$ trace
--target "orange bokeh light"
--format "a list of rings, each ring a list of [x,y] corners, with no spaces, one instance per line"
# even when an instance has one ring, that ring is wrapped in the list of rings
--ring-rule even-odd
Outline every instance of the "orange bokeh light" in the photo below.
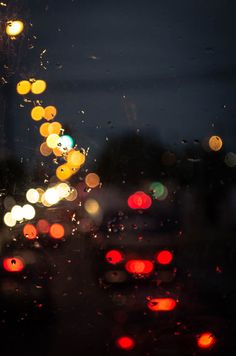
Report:
[[[98,175],[94,173],[89,173],[85,178],[85,182],[88,187],[93,188],[97,187],[99,185],[100,181],[100,179]]]
[[[176,302],[174,299],[170,298],[156,298],[150,300],[147,305],[150,310],[155,311],[169,311],[173,310],[176,306]]]
[[[16,257],[8,257],[10,258],[5,258],[3,261],[3,266],[6,271],[11,272],[19,272],[23,270],[24,268],[24,262],[22,258]]]
[[[203,349],[210,348],[216,343],[216,339],[214,335],[213,334],[209,332],[204,332],[206,333],[201,334],[197,341],[198,346]]]
[[[57,111],[56,107],[52,106],[47,106],[46,108],[45,106],[44,113],[44,118],[48,121],[53,120],[57,113]]]
[[[31,240],[36,238],[38,233],[36,227],[32,224],[26,224],[23,229],[23,234],[27,239]]]
[[[60,239],[64,237],[65,232],[64,228],[61,224],[57,223],[55,223],[51,225],[49,232],[51,237],[55,239]]]

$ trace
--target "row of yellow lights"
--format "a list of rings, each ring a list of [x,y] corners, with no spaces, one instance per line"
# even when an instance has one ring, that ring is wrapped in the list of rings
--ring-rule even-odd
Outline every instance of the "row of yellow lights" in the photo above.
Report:
[[[53,106],[43,107],[37,104],[31,111],[31,118],[35,121],[40,121],[45,118],[46,122],[42,124],[39,129],[40,135],[46,139],[40,146],[40,151],[43,156],[49,156],[52,152],[57,157],[61,157],[67,162],[57,167],[56,172],[57,178],[62,181],[68,180],[73,174],[77,173],[80,168],[85,162],[85,154],[73,148],[74,142],[72,138],[67,135],[63,135],[63,131],[64,131],[60,122],[51,122],[57,114],[57,109]],[[34,94],[41,94],[45,91],[47,86],[45,81],[41,80],[29,79],[31,80],[23,80],[18,83],[16,89],[18,94],[25,95],[31,92]]]

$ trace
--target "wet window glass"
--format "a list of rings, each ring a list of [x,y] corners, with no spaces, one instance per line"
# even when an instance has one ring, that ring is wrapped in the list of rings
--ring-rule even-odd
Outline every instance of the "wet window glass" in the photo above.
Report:
[[[1,350],[7,355],[133,355],[229,355],[234,351],[236,289],[234,279],[236,253],[235,232],[236,189],[235,102],[236,91],[235,64],[235,1],[216,1],[106,0],[5,0],[0,3],[0,200],[1,207],[0,228],[0,322]]]

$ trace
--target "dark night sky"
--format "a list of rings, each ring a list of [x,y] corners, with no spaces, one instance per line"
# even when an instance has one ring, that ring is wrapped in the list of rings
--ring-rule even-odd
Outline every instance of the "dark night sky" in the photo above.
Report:
[[[34,49],[26,52],[26,63],[19,72],[19,78],[32,74],[47,79],[48,89],[43,98],[46,104],[55,104],[59,109],[58,118],[72,130],[78,144],[84,147],[90,146],[94,156],[106,142],[106,137],[110,138],[127,130],[139,130],[140,134],[148,133],[170,145],[181,145],[181,140],[201,139],[212,134],[221,134],[228,150],[234,150],[235,93],[236,84],[235,67],[236,58],[235,43],[235,24],[234,17],[236,6],[235,1],[191,1],[187,0],[177,1],[164,0],[160,1],[87,1],[35,0],[26,2],[34,28],[28,35],[36,34],[38,38]],[[20,143],[16,143],[16,150],[27,156],[30,150],[35,150],[35,141],[39,140],[37,125],[33,128],[33,123],[29,120],[26,107],[19,120],[19,110],[15,111],[14,118],[16,130]],[[40,68],[39,54],[44,49],[48,49],[45,57],[49,62],[46,71]]]

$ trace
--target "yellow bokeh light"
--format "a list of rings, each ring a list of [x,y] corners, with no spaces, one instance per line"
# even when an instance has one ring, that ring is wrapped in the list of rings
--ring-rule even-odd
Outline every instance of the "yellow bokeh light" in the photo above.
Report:
[[[27,201],[33,204],[37,203],[39,200],[40,196],[39,192],[35,189],[32,188],[28,190],[26,194],[26,197]]]
[[[72,175],[73,173],[71,169],[67,164],[62,164],[64,165],[61,165],[57,168],[56,173],[57,178],[62,181],[69,179]]]
[[[43,189],[41,188],[36,188],[37,193],[38,191],[39,197],[38,202],[41,203],[42,201],[42,197],[44,194],[45,193]]]
[[[85,178],[85,182],[88,187],[93,188],[97,187],[100,183],[100,179],[98,175],[94,173],[89,173]]]
[[[57,113],[57,111],[56,107],[52,106],[47,106],[46,108],[45,106],[44,118],[48,121],[53,120]]]
[[[40,135],[44,137],[48,137],[49,135],[48,129],[50,124],[48,123],[43,123],[40,127],[39,129]]]
[[[51,203],[50,205],[45,198],[45,193],[43,193],[41,199],[41,203],[46,207],[51,207]]]
[[[65,183],[61,183],[57,185],[55,189],[56,189],[61,199],[68,197],[70,194],[70,186],[67,184]]]
[[[19,221],[23,220],[23,210],[21,206],[17,205],[15,205],[11,210],[12,218],[17,221]]]
[[[58,189],[52,188],[50,188],[45,191],[44,198],[47,203],[51,205],[57,204],[59,202],[60,198],[59,194],[57,190]]]
[[[43,93],[46,89],[46,82],[43,80],[36,80],[36,81],[32,83],[31,88],[32,93],[35,94],[39,94]]]
[[[29,204],[25,204],[22,208],[23,214],[23,218],[29,220],[33,219],[35,216],[35,210],[33,206]]]
[[[50,134],[47,138],[46,142],[47,142],[48,147],[52,148],[52,149],[56,148],[60,137],[58,136],[60,135],[54,134]]]
[[[48,156],[52,153],[52,149],[48,147],[47,143],[45,142],[43,142],[40,146],[40,152],[43,156],[47,157]]]
[[[40,121],[43,118],[44,114],[44,108],[41,106],[35,106],[31,111],[31,118],[36,121]]]
[[[211,138],[209,140],[209,145],[210,149],[214,151],[218,151],[222,148],[223,144],[223,143],[222,139],[218,136],[211,136]]]
[[[16,21],[8,21],[6,27],[6,34],[11,37],[14,37],[18,35],[23,31],[24,27],[24,26],[23,22],[19,20],[14,20]]]
[[[31,89],[31,84],[30,82],[26,80],[21,80],[23,81],[18,82],[16,88],[17,93],[21,95],[25,95],[29,93]]]
[[[94,199],[90,199],[86,200],[86,201],[84,205],[84,209],[85,207],[86,212],[92,215],[96,215],[99,211],[100,210],[99,203]]]
[[[68,201],[73,201],[77,198],[78,194],[77,190],[76,189],[72,187],[70,193],[65,199]]]
[[[54,134],[52,133],[59,135],[61,130],[62,126],[59,122],[54,122],[50,124],[49,125],[48,130],[49,134]]]
[[[7,225],[9,227],[14,227],[16,225],[16,221],[12,216],[11,212],[7,212],[4,216],[4,221],[5,225]]]
[[[75,168],[79,168],[85,161],[85,155],[78,151],[71,149],[73,150],[70,150],[67,156],[67,162],[70,167]]]
[[[63,156],[63,152],[57,147],[53,149],[53,152],[56,157],[62,157]]]

